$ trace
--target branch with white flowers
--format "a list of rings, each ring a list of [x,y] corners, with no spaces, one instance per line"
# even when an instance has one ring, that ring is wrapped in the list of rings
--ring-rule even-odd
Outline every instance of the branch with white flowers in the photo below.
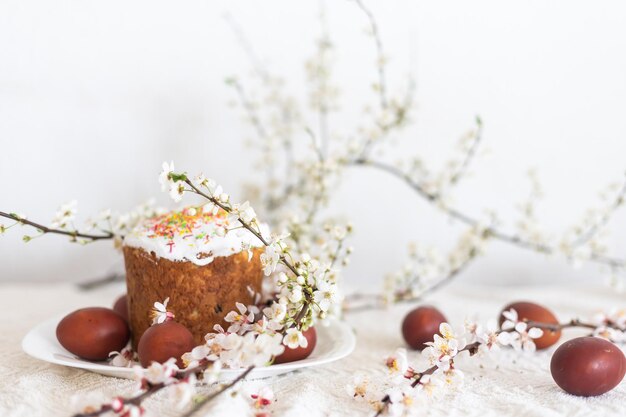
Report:
[[[392,304],[414,303],[423,299],[428,295],[438,290],[452,281],[455,277],[461,273],[475,260],[478,255],[478,251],[472,251],[457,265],[449,270],[445,274],[427,278],[420,274],[416,268],[410,267],[391,275],[387,277],[386,290],[384,294],[371,294],[353,293],[346,295],[343,305],[345,313],[352,313],[367,310],[387,308]]]
[[[270,363],[287,348],[307,347],[308,341],[301,332],[314,324],[315,320],[325,318],[339,301],[336,285],[337,274],[334,265],[344,251],[343,244],[346,234],[335,230],[336,245],[328,257],[328,265],[324,266],[304,253],[298,259],[285,242],[283,236],[267,236],[250,203],[233,203],[228,195],[213,181],[199,174],[192,180],[184,173],[175,173],[173,163],[164,163],[160,179],[164,191],[169,190],[170,195],[177,203],[185,193],[192,193],[207,199],[201,210],[209,212],[224,211],[228,219],[225,234],[237,229],[242,228],[253,234],[265,247],[265,251],[260,257],[265,275],[275,277],[277,294],[272,293],[272,298],[263,301],[258,295],[254,305],[247,306],[236,302],[236,311],[229,312],[223,320],[231,324],[226,331],[218,325],[205,336],[205,343],[196,347],[181,357],[187,368],[179,369],[173,358],[163,364],[153,363],[146,369],[135,367],[137,377],[140,382],[141,393],[129,398],[118,397],[111,402],[77,415],[83,417],[100,415],[110,411],[123,416],[143,413],[142,402],[153,394],[166,388],[182,399],[178,403],[184,407],[196,396],[195,385],[197,381],[210,385],[216,381],[222,368],[244,369],[237,379],[206,396],[197,398],[193,407],[184,416],[190,416],[243,379],[256,367]],[[173,319],[173,315],[166,310],[169,299],[154,303],[154,325]],[[116,353],[113,361],[118,360],[123,365],[130,365],[128,352]],[[252,257],[251,247],[244,247],[249,252]]]
[[[141,405],[145,399],[166,388],[172,387],[174,383],[181,384],[196,384],[196,374],[207,370],[207,364],[203,364],[184,370],[178,370],[172,360],[163,364],[154,363],[145,374],[142,370],[137,370],[137,374],[140,378],[141,384],[141,393],[130,397],[116,397],[109,403],[101,405],[99,408],[88,411],[75,414],[73,417],[96,417],[111,412],[123,416],[138,416],[143,415],[145,411]],[[212,399],[230,388],[243,379],[251,372],[254,367],[252,366],[230,383],[222,386],[209,396]]]
[[[476,323],[465,323],[465,334],[458,336],[448,323],[442,323],[432,342],[426,343],[427,347],[423,352],[428,358],[431,365],[422,371],[417,371],[409,365],[406,350],[401,348],[385,360],[385,364],[391,375],[389,382],[382,388],[384,396],[375,390],[371,392],[368,381],[360,377],[355,380],[354,386],[350,387],[350,393],[354,398],[366,400],[375,407],[375,417],[383,415],[400,415],[414,406],[414,396],[422,392],[430,393],[442,386],[461,382],[464,374],[456,367],[456,360],[462,352],[467,352],[471,357],[480,352],[491,352],[507,346],[519,351],[535,351],[534,340],[542,336],[545,330],[552,332],[570,328],[584,328],[592,330],[592,335],[604,338],[615,343],[626,343],[626,316],[621,312],[599,316],[592,322],[585,322],[575,319],[559,324],[520,320],[515,309],[504,312],[505,320],[499,329],[493,319],[485,327]]]
[[[437,194],[427,191],[419,182],[415,180],[408,174],[394,166],[383,162],[371,160],[360,159],[353,162],[354,165],[374,168],[388,173],[402,181],[424,199],[436,205],[436,207],[451,217],[473,227],[481,224],[479,220],[455,208],[447,206],[442,202]],[[525,239],[518,235],[505,232],[493,226],[486,229],[488,237],[525,249],[549,255],[560,253],[560,248],[549,244]],[[591,252],[588,257],[588,261],[616,268],[626,268],[626,259],[611,257],[599,253]],[[607,223],[610,217],[618,207],[622,205],[624,201],[624,193],[626,193],[626,183],[616,198],[610,213],[606,214],[599,223],[584,234],[586,240],[588,240],[597,233],[601,226]]]
[[[386,80],[386,71],[385,58],[383,50],[382,40],[379,31],[377,22],[373,14],[364,4],[361,0],[355,0],[355,2],[358,7],[366,16],[369,22],[371,35],[373,37],[376,49],[377,57],[378,84],[376,87],[379,93],[380,107],[385,110],[388,106]]]
[[[77,214],[77,201],[72,201],[61,206],[49,226],[30,220],[27,216],[15,213],[8,213],[0,211],[0,216],[14,221],[12,225],[6,226],[0,224],[0,234],[13,227],[20,225],[34,228],[39,233],[35,235],[24,235],[22,239],[25,243],[47,234],[54,234],[68,236],[71,242],[83,244],[105,240],[113,240],[116,245],[120,245],[125,235],[143,219],[163,213],[163,208],[154,207],[154,203],[150,200],[127,213],[117,214],[108,209],[103,211],[94,219],[88,220],[83,230],[79,230],[73,225]],[[96,229],[96,233],[91,232]]]
[[[459,140],[458,150],[446,163],[445,168],[437,172],[431,172],[426,163],[415,155],[398,164],[387,163],[373,151],[385,151],[381,144],[389,144],[394,135],[409,125],[413,107],[413,81],[401,90],[404,94],[395,95],[391,92],[380,27],[364,0],[355,0],[355,4],[366,19],[376,58],[375,65],[377,81],[373,84],[376,101],[364,109],[365,117],[359,119],[363,125],[343,134],[333,131],[331,144],[323,145],[327,132],[322,123],[315,132],[303,122],[304,116],[283,121],[275,116],[289,103],[289,109],[305,108],[292,99],[285,100],[284,81],[268,84],[267,79],[278,79],[266,68],[255,72],[264,74],[258,80],[261,91],[267,86],[267,100],[261,105],[251,105],[255,100],[244,89],[244,84],[238,81],[235,87],[240,104],[257,134],[257,144],[263,151],[262,163],[267,163],[266,146],[280,136],[282,143],[292,143],[289,171],[283,178],[269,177],[267,186],[256,186],[257,190],[281,190],[274,195],[264,192],[266,212],[271,218],[280,221],[304,211],[306,223],[316,225],[318,213],[328,206],[333,191],[350,168],[364,167],[386,172],[406,184],[417,194],[444,214],[472,228],[479,227],[482,223],[480,219],[450,201],[450,193],[469,174],[470,168],[477,158],[482,140],[483,122],[476,116],[476,126]],[[600,241],[602,233],[612,217],[625,202],[626,182],[610,203],[604,209],[589,212],[582,225],[576,226],[560,240],[548,239],[535,218],[534,203],[538,195],[537,177],[533,177],[533,192],[522,208],[523,217],[517,224],[519,230],[509,231],[493,221],[485,230],[485,241],[492,239],[541,254],[560,254],[573,263],[587,261],[610,269],[616,275],[626,272],[626,259],[608,255],[606,248]],[[337,109],[337,89],[319,87],[332,85],[328,53],[331,42],[318,43],[318,51],[306,63],[311,101],[314,114],[309,118],[319,117],[320,109]],[[306,152],[296,153],[298,138],[290,133],[306,131],[314,145],[306,148]],[[450,268],[435,275],[445,284],[458,275],[449,273],[455,269]],[[246,42],[245,49],[254,68],[259,64],[250,42]],[[421,272],[417,268],[409,274],[424,286]],[[315,230],[314,226],[300,231],[298,239]],[[322,39],[330,40],[322,18]],[[398,294],[404,290],[401,286],[392,291]],[[319,103],[334,103],[331,107]],[[435,263],[430,269],[441,267]],[[402,296],[391,296],[402,301]],[[235,32],[241,38],[241,29]],[[319,48],[327,48],[322,54]]]
[[[7,213],[0,211],[0,217],[4,217],[15,221],[14,224],[7,226],[0,225],[0,233],[1,233],[16,225],[24,225],[33,227],[42,235],[50,233],[68,236],[74,241],[78,241],[78,237],[84,239],[84,243],[92,241],[111,239],[116,235],[111,231],[105,231],[101,234],[94,234],[82,232],[74,229],[66,229],[67,224],[71,221],[75,212],[75,204],[70,203],[62,208],[61,223],[59,224],[60,228],[50,227],[37,223],[15,213]],[[37,236],[24,235],[23,239],[26,243]]]
[[[597,236],[600,231],[607,225],[617,210],[624,205],[626,196],[626,178],[625,178],[618,192],[606,208],[598,213],[594,213],[595,215],[586,229],[580,230],[578,235],[574,242],[571,243],[571,247],[576,248],[584,245],[588,243]]]

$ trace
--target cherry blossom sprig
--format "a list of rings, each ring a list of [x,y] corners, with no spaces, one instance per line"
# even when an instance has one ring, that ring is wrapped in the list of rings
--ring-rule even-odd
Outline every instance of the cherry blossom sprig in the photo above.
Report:
[[[442,255],[436,248],[417,245],[410,245],[409,261],[400,271],[388,275],[385,280],[385,290],[383,294],[371,294],[351,293],[346,296],[344,302],[344,309],[346,313],[364,310],[386,308],[393,304],[419,301],[429,294],[435,292],[448,283],[465,270],[484,250],[488,237],[485,226],[468,229],[461,237],[456,247],[446,256]]]
[[[113,240],[116,246],[120,246],[125,235],[137,224],[144,219],[162,213],[164,209],[155,207],[153,202],[149,201],[140,205],[128,213],[117,214],[108,209],[103,211],[95,218],[88,220],[83,229],[79,230],[74,224],[77,213],[77,202],[73,200],[61,206],[55,215],[49,226],[30,220],[25,215],[14,213],[8,213],[0,211],[0,217],[11,219],[15,223],[0,228],[0,234],[17,225],[32,227],[37,231],[38,235],[23,235],[23,241],[28,242],[46,234],[54,234],[68,236],[71,242],[83,244],[104,240]]]
[[[231,203],[230,198],[216,182],[207,178],[200,174],[192,180],[184,173],[175,173],[173,163],[169,164],[165,163],[160,177],[163,188],[169,188],[170,194],[175,201],[180,199],[186,191],[203,197],[208,200],[206,210],[224,210],[232,220],[251,233],[265,246],[265,251],[260,257],[266,276],[272,275],[280,267],[286,268],[286,273],[278,271],[279,303],[286,305],[288,313],[296,309],[300,311],[295,315],[287,314],[285,320],[289,321],[288,325],[304,330],[312,324],[315,316],[324,318],[331,305],[336,299],[337,286],[333,266],[334,261],[325,266],[305,253],[297,260],[285,240],[285,235],[263,236],[256,213],[249,202],[239,203]],[[342,235],[339,240],[346,238]]]
[[[460,384],[463,379],[463,372],[456,367],[456,360],[464,351],[473,356],[480,352],[491,352],[507,346],[519,351],[534,352],[535,348],[534,340],[542,336],[544,331],[557,331],[568,328],[584,328],[592,330],[592,335],[605,338],[616,343],[626,343],[626,310],[618,310],[598,315],[588,322],[575,319],[557,324],[520,320],[516,311],[512,309],[503,313],[505,320],[499,328],[495,320],[489,321],[486,326],[471,322],[466,322],[463,335],[459,337],[448,323],[442,323],[438,333],[422,352],[429,360],[430,366],[421,371],[416,371],[409,363],[406,350],[402,348],[398,350],[384,361],[391,377],[384,391],[384,395],[379,395],[377,390],[371,391],[369,381],[360,376],[355,379],[354,384],[348,386],[349,394],[357,399],[364,399],[373,405],[376,410],[376,417],[384,414],[399,415],[414,405],[414,396],[422,392],[430,394],[442,386]]]
[[[209,211],[223,210],[227,213],[230,225],[236,224],[254,235],[265,247],[265,252],[260,256],[265,274],[274,276],[278,292],[270,295],[274,298],[263,302],[267,307],[262,309],[257,305],[246,306],[240,303],[236,303],[236,310],[229,312],[224,319],[231,324],[227,330],[218,325],[205,336],[205,342],[182,356],[186,369],[178,369],[173,359],[161,365],[154,362],[148,369],[135,368],[143,392],[134,397],[116,398],[112,404],[104,404],[90,415],[98,415],[110,411],[120,414],[142,412],[141,402],[153,393],[167,388],[181,398],[180,405],[187,404],[195,395],[195,384],[197,380],[209,384],[215,382],[222,367],[246,369],[237,380],[241,380],[254,368],[271,362],[272,358],[282,354],[285,348],[307,347],[307,340],[301,331],[312,325],[317,318],[323,319],[339,301],[336,282],[336,272],[333,267],[343,246],[344,235],[337,236],[338,243],[330,262],[325,267],[305,253],[297,260],[284,240],[285,236],[265,235],[254,210],[249,203],[233,203],[220,186],[202,175],[197,175],[192,181],[185,173],[175,173],[173,163],[164,163],[160,181],[164,190],[169,190],[170,196],[179,202],[185,192],[190,192],[204,197],[207,201],[202,209]],[[174,318],[167,310],[168,298],[162,302],[155,302],[153,312],[153,325]],[[191,415],[232,385],[227,385],[214,393],[196,400],[194,407],[185,415]],[[115,356],[114,360],[125,357],[123,352]],[[225,234],[233,231],[236,227],[232,226]],[[241,248],[250,251],[251,247]],[[124,366],[128,364],[120,359]]]
[[[142,405],[143,401],[158,391],[167,390],[179,409],[183,409],[193,402],[192,407],[182,415],[190,416],[244,379],[255,367],[264,365],[270,362],[272,358],[282,353],[284,349],[281,343],[284,337],[278,333],[251,331],[244,331],[241,325],[236,328],[242,332],[225,332],[220,326],[216,325],[217,332],[206,334],[206,344],[198,346],[181,357],[186,365],[185,369],[180,369],[173,358],[162,364],[154,362],[147,368],[134,366],[135,378],[139,383],[140,393],[130,397],[116,397],[110,402],[97,407],[91,406],[84,412],[75,417],[97,416],[111,411],[122,416],[143,415],[144,411]],[[220,386],[208,395],[197,395],[196,384],[212,385],[218,381],[221,371],[226,366],[243,369],[242,373],[230,383]],[[162,303],[156,302],[153,309],[154,325],[173,319],[173,315],[167,310],[167,300]],[[127,348],[120,353],[112,352],[116,356],[109,362],[115,366],[132,366],[132,354]],[[296,331],[296,328],[289,328],[285,337],[289,334],[289,330]],[[245,307],[240,305],[239,308],[245,311]]]
[[[278,300],[266,308],[258,321],[254,313],[260,314],[258,307],[237,304],[238,312],[230,312],[225,319],[232,323],[227,332],[216,325],[216,332],[206,335],[207,343],[182,356],[188,366],[184,370],[178,369],[173,359],[163,364],[153,363],[148,369],[136,368],[136,374],[141,384],[141,393],[131,397],[119,397],[97,408],[92,406],[78,417],[95,416],[110,412],[125,416],[143,415],[142,401],[156,392],[168,388],[182,398],[181,403],[186,404],[194,396],[196,379],[200,377],[204,383],[213,383],[223,364],[232,367],[248,366],[235,381],[200,399],[186,415],[190,415],[249,374],[255,367],[269,362],[284,351],[283,343],[292,349],[308,343],[300,331],[313,323],[312,305],[319,310],[317,316],[324,317],[334,300],[335,275],[332,267],[337,255],[327,267],[320,267],[319,263],[304,253],[297,262],[281,236],[264,236],[254,210],[248,203],[232,204],[228,195],[212,181],[202,176],[195,177],[196,185],[184,174],[175,174],[173,164],[164,163],[160,180],[164,189],[169,189],[171,197],[176,201],[180,200],[184,192],[190,191],[207,199],[206,210],[223,210],[229,215],[229,219],[235,221],[259,239],[267,249],[261,258],[266,275],[272,275],[279,265],[294,276],[291,280],[284,272],[280,272],[278,282],[282,289]],[[168,299],[154,304],[153,325],[174,318],[167,310]],[[121,366],[129,366],[130,360],[129,350],[115,353],[113,360]],[[342,244],[340,239],[336,253],[340,251]],[[250,251],[251,247],[241,248]]]
[[[111,412],[122,417],[138,417],[144,414],[145,410],[142,406],[143,401],[161,390],[168,389],[180,400],[182,406],[187,405],[195,393],[196,374],[213,375],[206,371],[211,368],[210,364],[201,364],[182,370],[176,366],[175,360],[172,359],[163,364],[154,362],[147,368],[136,367],[135,375],[141,386],[141,393],[130,397],[116,397],[109,403],[103,404],[99,408],[87,407],[85,412],[77,413],[72,417],[96,417]],[[240,382],[253,370],[255,366],[251,366],[246,369],[232,381],[221,386],[212,393],[198,400],[196,404],[186,415],[191,415],[197,411],[199,407],[214,399]],[[206,383],[215,383],[215,379],[205,378]]]
[[[77,242],[79,238],[83,239],[82,243],[86,243],[92,241],[107,239],[112,239],[115,234],[111,231],[104,231],[100,234],[94,234],[83,232],[76,230],[68,230],[68,225],[74,218],[76,211],[76,201],[71,202],[62,206],[54,221],[51,226],[46,226],[27,219],[26,217],[15,213],[7,213],[0,211],[0,217],[4,217],[16,221],[12,225],[6,226],[1,226],[0,232],[4,232],[12,227],[16,225],[24,225],[34,227],[41,235],[49,233],[69,236],[71,240]],[[23,235],[23,241],[28,242],[37,236]]]
[[[355,164],[374,168],[388,173],[404,182],[420,196],[436,205],[443,212],[453,218],[469,226],[477,226],[481,224],[479,220],[455,208],[446,205],[440,199],[438,194],[427,190],[423,185],[394,165],[383,162],[371,160],[356,160]],[[516,234],[505,232],[493,226],[487,229],[489,237],[502,241],[521,248],[549,255],[561,253],[563,244],[555,246],[543,241],[538,242],[534,239],[528,239]],[[586,241],[590,240],[608,221],[610,217],[624,202],[624,192],[626,192],[626,182],[625,187],[621,189],[615,200],[615,204],[608,208],[609,213],[601,215],[602,221],[596,226],[590,227],[589,232],[584,233]],[[591,251],[583,257],[591,262],[615,268],[626,268],[626,260],[608,256],[598,252]]]
[[[464,352],[474,355],[481,349],[490,350],[509,345],[516,349],[533,350],[534,346],[532,339],[542,336],[543,331],[537,327],[529,328],[525,322],[519,322],[505,330],[496,329],[495,322],[491,322],[485,330],[477,325],[472,325],[469,342],[465,337],[459,337],[448,323],[442,323],[439,329],[440,335],[435,335],[432,342],[427,343],[427,348],[423,350],[423,354],[427,357],[431,365],[422,371],[417,371],[409,365],[405,348],[398,349],[395,354],[385,359],[385,364],[392,376],[391,381],[391,386],[379,401],[370,399],[376,409],[376,417],[388,412],[392,415],[398,415],[413,404],[413,398],[416,393],[423,392],[430,393],[440,386],[447,384],[460,383],[464,375],[455,365],[456,358]],[[368,398],[368,392],[361,387],[355,398]]]
[[[375,67],[377,80],[374,84],[375,103],[367,107],[363,120],[370,124],[342,134],[328,127],[313,129],[305,123],[305,111],[297,105],[297,100],[290,96],[288,108],[298,114],[297,118],[281,118],[276,116],[287,101],[279,98],[287,97],[285,81],[270,84],[265,81],[268,77],[278,79],[265,67],[254,72],[264,76],[259,78],[261,91],[269,84],[264,101],[257,101],[244,88],[246,83],[238,79],[236,88],[240,104],[256,131],[271,132],[265,135],[259,135],[256,144],[261,148],[269,141],[280,141],[289,151],[289,175],[268,178],[268,185],[256,189],[282,190],[265,207],[272,219],[288,218],[295,208],[309,208],[311,217],[306,220],[315,225],[317,215],[327,204],[335,187],[327,184],[338,184],[350,168],[367,168],[390,174],[442,213],[471,228],[478,227],[484,223],[480,217],[472,215],[452,200],[452,192],[469,173],[478,156],[482,142],[483,121],[477,116],[474,128],[460,138],[455,154],[446,163],[444,169],[437,171],[429,170],[428,163],[417,156],[409,157],[399,162],[388,162],[379,155],[386,150],[381,145],[390,143],[389,139],[409,125],[412,113],[412,82],[404,91],[407,95],[394,97],[391,92],[380,27],[376,21],[375,16],[362,0],[355,0],[356,7],[366,17],[376,57]],[[607,248],[600,239],[614,213],[625,203],[626,181],[604,207],[589,211],[581,223],[565,233],[562,238],[551,239],[537,220],[535,204],[540,196],[537,176],[533,173],[531,177],[532,189],[528,200],[521,205],[522,218],[516,224],[516,230],[508,230],[497,221],[485,228],[486,240],[495,240],[541,254],[565,256],[574,265],[586,260],[608,269],[616,276],[626,271],[626,259],[607,255]],[[307,62],[307,68],[324,68],[325,79],[330,79],[330,66],[323,67],[324,57],[318,54]],[[305,152],[296,153],[299,136],[297,132],[307,132],[314,139]],[[258,68],[258,54],[252,52],[251,42],[246,42],[245,50],[253,67]],[[324,131],[331,131],[332,142],[321,147],[318,138],[325,135]],[[403,280],[396,279],[398,286],[391,290],[392,295],[401,294],[405,289]],[[444,272],[437,275],[443,284],[456,276]],[[310,82],[311,95],[319,90],[319,83]],[[333,94],[325,98],[338,103],[335,88]],[[417,269],[406,274],[414,277],[420,275]],[[438,269],[437,259],[430,269]],[[242,30],[237,30],[238,39],[242,37]],[[334,112],[338,111],[338,106],[332,106]]]
[[[202,209],[212,211],[222,210],[228,215],[228,225],[240,225],[224,231],[224,235],[240,227],[253,234],[266,249],[260,257],[265,274],[274,278],[277,291],[271,290],[263,310],[257,305],[247,306],[237,303],[237,312],[227,313],[226,320],[232,324],[226,332],[218,325],[213,333],[206,334],[206,344],[198,346],[183,356],[186,365],[185,369],[179,369],[174,358],[163,364],[154,363],[147,368],[135,367],[137,380],[141,383],[139,393],[129,397],[118,397],[97,407],[89,406],[81,410],[80,417],[96,416],[111,412],[124,417],[143,415],[142,402],[155,393],[167,388],[180,398],[180,405],[186,404],[195,396],[195,383],[199,380],[208,384],[214,383],[223,366],[244,369],[236,380],[197,400],[189,415],[246,377],[255,367],[271,363],[272,358],[282,354],[286,346],[290,348],[305,347],[308,342],[301,332],[333,312],[339,302],[336,262],[350,252],[350,248],[344,249],[343,243],[350,230],[335,226],[324,227],[324,233],[332,235],[337,244],[333,248],[325,239],[322,252],[328,254],[323,263],[302,252],[297,259],[286,240],[287,236],[266,234],[249,203],[232,203],[229,196],[213,181],[200,175],[191,180],[185,174],[175,173],[173,164],[164,163],[160,179],[163,189],[169,192],[174,201],[180,201],[184,192],[191,192],[209,200]],[[143,219],[161,213],[146,205],[137,211],[115,217],[115,224],[109,211],[101,218],[111,226],[105,230],[98,221],[91,223],[93,228],[104,230],[102,235],[79,232],[73,225],[76,203],[62,207],[50,227],[33,222],[20,215],[0,213],[17,222],[9,227],[19,224],[35,227],[41,234],[54,233],[70,236],[74,242],[79,238],[95,240],[114,239],[119,243],[133,226]],[[153,325],[173,319],[173,314],[167,311],[168,299],[154,304]],[[111,363],[117,366],[132,366],[133,353],[128,347],[119,352],[112,352]],[[241,248],[252,256],[252,247],[248,245]],[[8,227],[3,225],[0,232],[4,233]]]

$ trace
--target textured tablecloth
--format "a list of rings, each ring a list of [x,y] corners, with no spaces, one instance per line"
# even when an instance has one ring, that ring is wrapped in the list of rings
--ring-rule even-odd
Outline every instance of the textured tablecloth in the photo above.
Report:
[[[133,392],[134,382],[102,376],[83,371],[48,364],[29,357],[20,350],[21,339],[34,325],[51,316],[81,307],[97,305],[108,306],[122,290],[118,285],[83,293],[70,285],[14,285],[0,285],[0,416],[68,416],[72,411],[68,400],[74,394],[104,398]],[[457,415],[470,416],[589,416],[626,415],[626,382],[603,396],[585,399],[564,394],[553,382],[549,372],[549,361],[553,348],[544,353],[526,354],[505,350],[485,356],[463,359],[457,364],[465,373],[465,381],[461,389],[424,405],[424,415],[441,416]],[[260,384],[271,385],[278,401],[273,406],[273,416],[340,416],[371,415],[371,408],[347,396],[346,387],[357,372],[370,373],[373,377],[385,375],[380,360],[403,344],[399,329],[403,315],[412,306],[398,306],[386,311],[370,311],[350,314],[346,317],[357,333],[357,347],[353,354],[338,363],[305,370],[266,380],[245,382],[250,390]],[[587,317],[595,311],[613,306],[626,306],[626,297],[606,287],[583,288],[545,287],[469,287],[454,284],[429,298],[428,302],[437,305],[453,323],[461,324],[466,316],[471,316],[484,321],[496,315],[504,304],[511,300],[528,299],[549,305],[563,320],[575,316]],[[215,405],[199,415],[223,416],[248,415],[242,399],[235,399],[225,396]],[[164,395],[158,395],[144,404],[154,416],[175,416],[180,415]],[[418,353],[411,353],[411,360],[424,366],[424,359]],[[565,338],[575,337],[578,333],[574,330],[565,333]]]

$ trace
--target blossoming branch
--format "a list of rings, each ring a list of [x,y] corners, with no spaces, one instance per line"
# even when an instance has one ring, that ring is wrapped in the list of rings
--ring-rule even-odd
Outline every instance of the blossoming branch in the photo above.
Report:
[[[624,311],[596,315],[591,322],[585,322],[575,319],[557,324],[524,320],[520,319],[515,309],[503,312],[505,320],[499,328],[495,320],[489,321],[486,326],[473,322],[466,322],[462,335],[457,334],[448,323],[441,323],[439,332],[422,352],[431,365],[420,372],[410,365],[404,348],[399,349],[391,356],[385,359],[384,363],[389,372],[387,380],[377,384],[363,375],[357,375],[352,384],[347,386],[349,395],[356,399],[368,402],[375,410],[375,417],[385,414],[395,416],[409,414],[416,411],[416,395],[431,395],[450,386],[462,384],[464,375],[457,365],[457,360],[464,351],[471,357],[479,353],[493,352],[507,346],[519,351],[535,352],[535,341],[546,332],[555,332],[568,328],[583,328],[591,330],[591,335],[604,338],[615,343],[626,343],[626,315]]]
[[[286,244],[282,235],[264,235],[255,212],[248,202],[235,204],[219,185],[202,175],[190,179],[186,173],[175,173],[173,163],[164,163],[160,180],[163,190],[168,190],[174,201],[180,201],[186,192],[203,196],[208,201],[201,209],[210,212],[224,211],[232,221],[252,234],[264,245],[266,251],[260,256],[265,275],[275,277],[276,299],[263,300],[257,297],[257,304],[247,306],[238,302],[235,310],[228,313],[224,320],[231,324],[226,331],[217,324],[214,332],[206,335],[206,343],[183,355],[186,368],[180,369],[173,359],[163,364],[154,363],[146,369],[137,366],[136,374],[140,384],[140,393],[128,398],[119,397],[98,407],[91,407],[76,416],[84,417],[100,415],[111,411],[120,415],[139,415],[143,413],[142,402],[154,393],[167,388],[179,399],[179,405],[186,406],[194,397],[196,380],[210,385],[217,380],[220,370],[225,367],[244,370],[235,381],[221,387],[207,396],[196,398],[193,406],[186,415],[190,415],[244,378],[257,366],[265,365],[288,348],[306,347],[307,341],[302,332],[314,324],[316,320],[325,318],[339,301],[334,264],[339,257],[347,231],[336,234],[337,244],[330,262],[324,265],[304,253],[297,257]],[[159,324],[175,318],[167,309],[169,299],[154,303],[153,324]],[[111,362],[123,366],[130,365],[128,352],[115,352]],[[231,228],[221,231],[224,235],[235,230]],[[251,247],[244,247],[249,251],[252,257]]]
[[[563,256],[574,265],[584,262],[594,263],[609,271],[616,280],[626,272],[626,259],[608,254],[603,233],[615,212],[625,203],[626,180],[606,190],[601,206],[587,211],[581,220],[556,238],[549,236],[536,219],[536,203],[542,195],[536,173],[530,172],[531,191],[528,199],[519,204],[520,217],[514,230],[505,229],[495,214],[491,214],[485,219],[473,215],[451,201],[454,190],[468,174],[478,156],[483,139],[483,121],[477,117],[475,127],[460,138],[456,151],[440,171],[430,170],[427,162],[416,156],[409,156],[399,163],[388,162],[377,155],[388,148],[393,138],[401,134],[412,122],[414,83],[409,76],[397,93],[393,93],[388,79],[387,62],[380,29],[373,13],[362,0],[355,0],[355,4],[366,20],[367,30],[374,47],[376,80],[373,84],[375,102],[364,107],[364,117],[359,119],[362,124],[347,132],[339,133],[328,122],[339,115],[339,88],[332,76],[335,51],[323,13],[321,17],[322,34],[317,41],[316,54],[304,64],[309,87],[309,106],[299,105],[297,98],[290,96],[286,90],[287,81],[271,73],[260,61],[241,30],[230,21],[250,60],[255,75],[248,81],[232,77],[227,81],[234,89],[247,121],[252,125],[260,155],[259,165],[268,168],[266,185],[252,184],[248,186],[251,195],[258,195],[259,204],[276,224],[307,210],[302,236],[316,229],[319,214],[331,198],[333,190],[351,168],[373,169],[392,176],[442,213],[466,226],[468,231],[459,234],[457,250],[445,255],[436,248],[415,244],[404,267],[386,278],[385,292],[369,303],[378,306],[397,301],[415,300],[447,283],[462,271],[459,265],[468,263],[484,252],[488,241],[495,240],[541,254]],[[246,86],[251,84],[262,93],[257,97],[250,94]],[[467,250],[467,241],[473,241],[476,250]],[[297,146],[308,138],[309,147]],[[259,193],[260,189],[271,189],[272,193]],[[286,175],[277,174],[284,168]]]

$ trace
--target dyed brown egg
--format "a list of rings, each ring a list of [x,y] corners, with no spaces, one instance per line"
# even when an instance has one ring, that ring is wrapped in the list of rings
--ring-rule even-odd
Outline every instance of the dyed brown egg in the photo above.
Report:
[[[579,396],[594,396],[603,394],[616,387],[622,380],[626,372],[626,358],[620,349],[609,341],[595,337],[579,337],[563,343],[553,354],[550,367],[553,378],[559,387],[571,394]]]
[[[304,337],[308,340],[308,344],[306,348],[299,347],[295,349],[291,349],[285,346],[285,352],[274,359],[274,363],[277,364],[283,363],[292,362],[304,359],[310,356],[316,345],[317,337],[315,328],[312,327],[303,332]]]
[[[63,347],[72,353],[84,359],[99,361],[107,359],[110,352],[122,350],[128,342],[130,334],[126,321],[116,312],[108,308],[92,307],[77,310],[64,317],[57,326],[56,331],[57,339]]]
[[[127,295],[125,294],[121,296],[115,301],[113,308],[113,310],[122,316],[127,323],[129,318],[127,299]]]
[[[513,309],[518,313],[519,320],[524,320],[555,324],[559,324],[557,317],[547,308],[535,303],[531,302],[520,301],[520,302],[511,303],[504,307],[500,315],[499,321],[500,327],[506,319],[503,314],[503,312]],[[538,350],[545,349],[557,343],[561,336],[561,330],[553,331],[547,329],[543,329],[543,335],[539,338],[533,340]]]
[[[447,321],[444,315],[437,309],[431,306],[421,306],[409,312],[405,317],[402,324],[402,334],[407,344],[413,349],[422,350],[427,346],[423,345],[427,342],[432,342],[435,334],[438,334],[440,324]]]
[[[176,359],[179,367],[183,367],[183,363],[181,357],[184,353],[189,352],[196,346],[192,333],[183,325],[173,321],[167,321],[163,323],[154,325],[144,332],[139,342],[137,351],[141,365],[146,368],[153,362],[163,363],[172,357]]]

